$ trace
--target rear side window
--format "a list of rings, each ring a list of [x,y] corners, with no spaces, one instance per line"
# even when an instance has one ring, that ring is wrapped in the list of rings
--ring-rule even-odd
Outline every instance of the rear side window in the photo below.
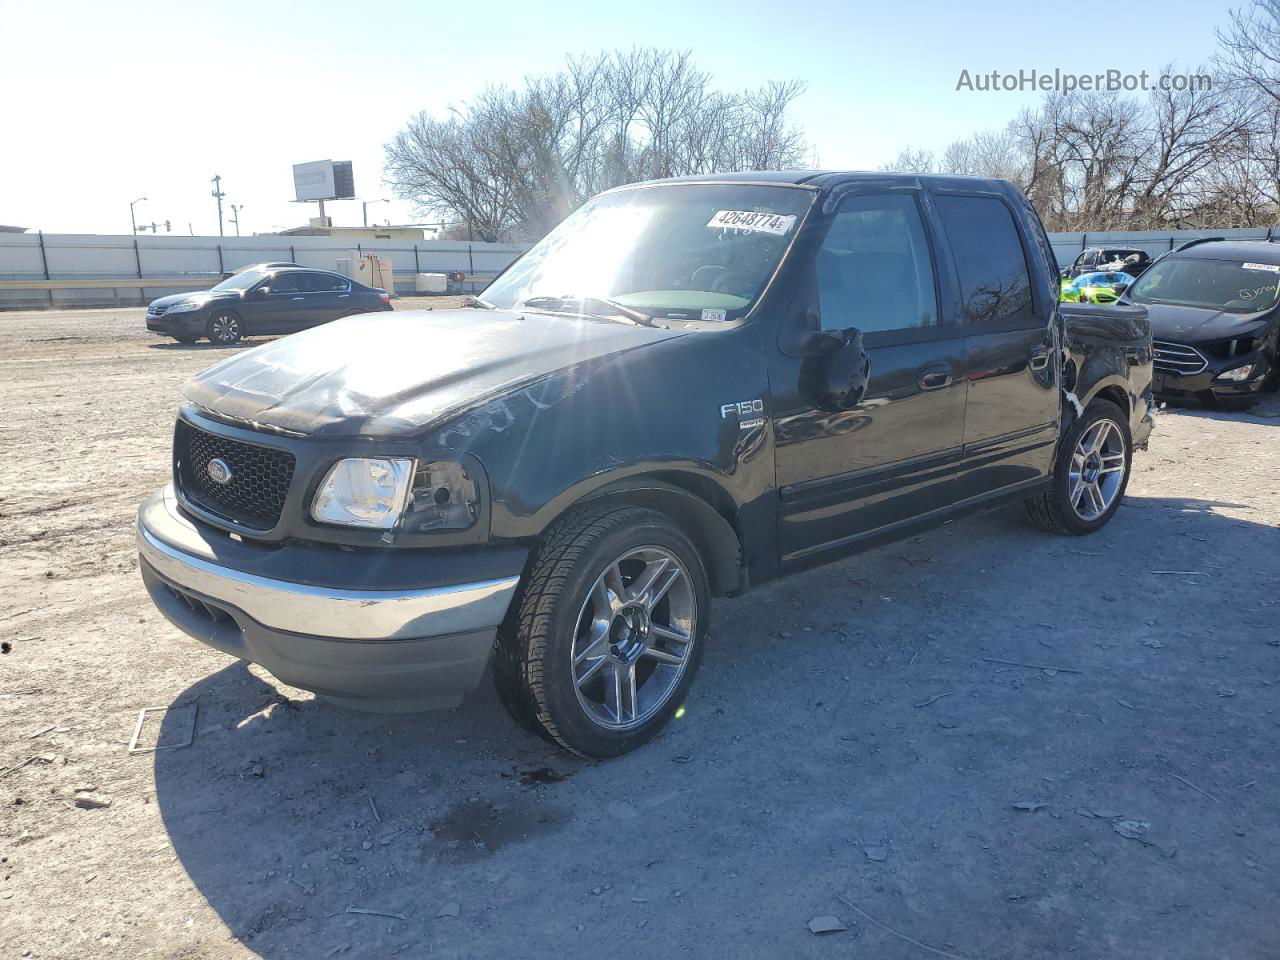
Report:
[[[822,328],[833,330],[857,327],[863,334],[933,327],[938,323],[933,267],[921,217],[914,197],[905,193],[852,197],[842,202],[815,261]]]
[[[318,273],[305,274],[304,289],[311,292],[334,292],[346,290],[348,280],[334,274]]]
[[[1038,326],[1034,311],[1029,270],[1019,235],[1008,207],[998,199],[985,197],[939,196],[936,200],[957,269],[961,288],[964,321],[968,324],[1011,329],[1028,329]]]

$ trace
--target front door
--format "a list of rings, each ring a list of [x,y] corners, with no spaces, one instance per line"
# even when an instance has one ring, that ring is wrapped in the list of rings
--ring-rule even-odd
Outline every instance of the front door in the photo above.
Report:
[[[304,297],[299,272],[284,272],[272,276],[266,285],[268,291],[264,296],[260,294],[261,286],[252,293],[246,305],[247,327],[255,334],[284,334],[297,330],[303,314]]]
[[[925,197],[911,189],[848,195],[837,209],[812,266],[813,309],[798,312],[825,330],[860,329],[871,360],[869,387],[856,409],[835,413],[816,407],[803,387],[805,361],[780,352],[771,372],[779,514],[779,543],[783,568],[821,562],[878,533],[887,533],[952,503],[964,427],[963,340],[942,307],[935,249],[936,228]]]
[[[959,500],[979,499],[1035,484],[1049,474],[1057,440],[1060,403],[1057,380],[1056,303],[1051,291],[1034,287],[1029,263],[1034,257],[1043,267],[1036,275],[1044,276],[1050,267],[1046,251],[1021,232],[1006,201],[999,195],[940,192],[933,197],[956,271],[961,300],[966,363],[967,399],[964,434],[964,456],[958,486]]]

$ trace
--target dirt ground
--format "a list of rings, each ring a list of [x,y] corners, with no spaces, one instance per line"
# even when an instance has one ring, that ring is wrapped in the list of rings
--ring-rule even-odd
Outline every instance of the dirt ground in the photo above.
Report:
[[[1091,539],[1054,538],[1026,526],[1016,508],[985,515],[717,604],[707,658],[683,716],[656,742],[619,761],[583,764],[514,728],[487,685],[459,710],[396,718],[344,712],[185,638],[152,608],[137,575],[132,523],[138,501],[167,480],[171,425],[182,380],[235,348],[187,347],[146,334],[140,309],[0,314],[0,878],[0,958],[670,957],[1273,958],[1280,956],[1280,573],[1280,399],[1272,395],[1255,416],[1178,409],[1162,417],[1114,523]],[[144,706],[143,745],[195,739],[187,747],[131,755],[126,748]],[[807,924],[826,915],[848,929],[817,936]]]

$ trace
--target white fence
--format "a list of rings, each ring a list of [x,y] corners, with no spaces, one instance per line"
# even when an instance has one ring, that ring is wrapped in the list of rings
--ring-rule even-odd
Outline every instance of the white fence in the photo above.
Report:
[[[250,263],[265,261],[294,261],[303,265],[332,270],[355,253],[375,253],[392,261],[396,288],[402,293],[412,292],[415,272],[463,273],[468,279],[454,288],[466,293],[480,288],[524,251],[528,245],[475,243],[463,241],[358,241],[354,238],[263,236],[233,238],[0,233],[0,307],[135,304],[171,293],[205,288],[219,281],[225,273]]]
[[[1236,240],[1265,238],[1267,230],[1263,228],[1236,228],[1219,230],[1133,231],[1068,233],[1051,233],[1049,236],[1060,266],[1064,267],[1073,262],[1083,249],[1095,247],[1127,247],[1145,250],[1153,258],[1169,251],[1190,240],[1207,237],[1219,237]]]
[[[451,286],[457,292],[476,292],[526,249],[528,245],[475,243],[460,241],[358,241],[348,238],[268,236],[233,238],[0,233],[0,309],[35,306],[63,306],[143,303],[165,294],[209,287],[225,273],[249,263],[271,260],[291,261],[318,268],[337,269],[339,261],[364,251],[392,259],[397,291],[411,293],[415,272],[464,273],[467,281]],[[1070,263],[1086,247],[1132,246],[1157,256],[1190,239],[1209,236],[1245,239],[1264,238],[1265,229],[1056,233],[1049,236],[1061,267]]]

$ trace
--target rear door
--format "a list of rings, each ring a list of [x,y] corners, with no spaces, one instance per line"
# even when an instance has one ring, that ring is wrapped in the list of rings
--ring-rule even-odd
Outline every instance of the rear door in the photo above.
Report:
[[[300,327],[308,327],[334,320],[351,310],[351,283],[348,279],[337,274],[317,271],[303,274],[302,280],[305,310],[301,319]]]
[[[1056,375],[1056,304],[1032,280],[1033,238],[1026,236],[1006,199],[996,194],[965,194],[939,191],[934,198],[951,254],[960,293],[967,395],[958,497],[963,502],[1034,484],[1048,475],[1058,434],[1059,396]]]
[[[933,224],[923,195],[913,189],[847,195],[837,209],[810,269],[816,314],[810,322],[830,331],[859,327],[871,359],[870,383],[862,403],[853,410],[835,413],[816,407],[801,386],[805,363],[780,352],[771,374],[781,555],[784,566],[806,565],[841,552],[859,541],[947,507],[953,499],[964,424],[963,341],[940,304],[939,283]]]

